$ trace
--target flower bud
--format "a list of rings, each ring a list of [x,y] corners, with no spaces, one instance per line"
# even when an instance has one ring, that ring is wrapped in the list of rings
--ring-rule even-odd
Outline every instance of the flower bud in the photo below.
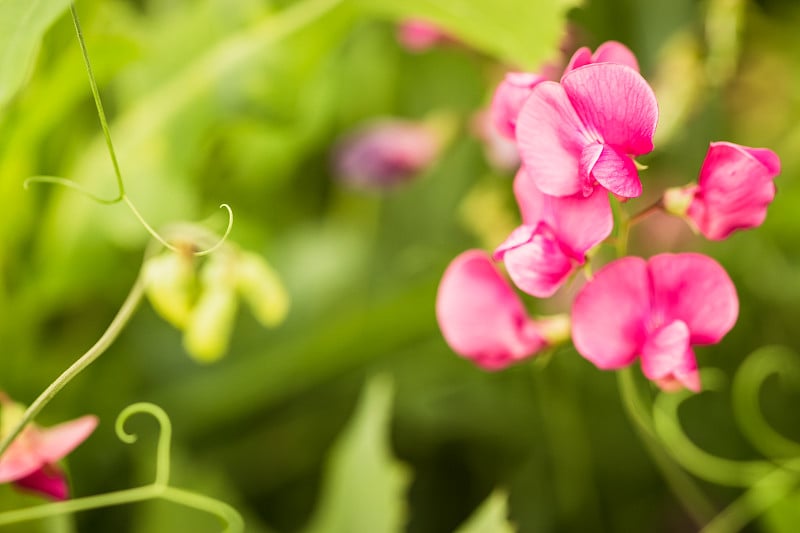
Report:
[[[146,260],[143,273],[146,293],[155,311],[163,318],[178,329],[183,329],[190,315],[195,295],[195,279],[192,258],[173,252],[167,252]]]
[[[237,311],[237,301],[233,266],[230,256],[218,256],[211,257],[201,270],[201,289],[200,296],[191,312],[185,327],[183,342],[188,353],[198,361],[209,363],[215,361],[224,354],[228,346]]]
[[[266,327],[273,327],[283,322],[289,310],[290,298],[278,275],[263,258],[256,254],[244,251],[237,259],[236,272],[236,286],[242,298],[246,301],[257,320]]]

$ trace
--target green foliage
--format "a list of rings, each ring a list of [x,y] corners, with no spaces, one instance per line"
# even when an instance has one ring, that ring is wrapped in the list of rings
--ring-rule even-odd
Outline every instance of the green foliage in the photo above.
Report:
[[[501,492],[495,492],[489,497],[465,524],[456,531],[456,533],[515,533],[516,528],[508,522],[507,516],[508,510],[508,500],[507,495]]]
[[[406,511],[403,497],[409,478],[406,469],[393,458],[389,446],[389,427],[392,402],[392,384],[385,376],[371,379],[363,392],[356,412],[330,454],[321,501],[306,533],[394,533],[402,530]]]
[[[70,4],[70,0],[1,0],[0,5],[0,109],[4,106],[15,94],[31,71],[33,61],[43,35],[58,16],[62,14]]]

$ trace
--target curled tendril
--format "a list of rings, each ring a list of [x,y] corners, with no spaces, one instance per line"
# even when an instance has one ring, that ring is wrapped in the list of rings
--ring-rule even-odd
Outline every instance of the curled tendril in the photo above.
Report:
[[[142,413],[152,415],[157,421],[160,429],[157,443],[156,474],[154,482],[148,485],[104,494],[45,504],[0,513],[0,525],[4,525],[89,510],[156,499],[161,499],[209,513],[219,518],[225,525],[224,531],[228,533],[240,533],[244,531],[244,522],[240,514],[230,505],[210,497],[174,487],[169,485],[170,460],[169,456],[172,428],[168,415],[158,405],[142,402],[127,406],[117,418],[115,429],[117,436],[124,442],[130,444],[137,441],[137,435],[125,430],[125,424],[131,416]]]
[[[800,359],[797,354],[787,349],[775,346],[762,348],[749,355],[742,364],[735,375],[732,387],[733,393],[733,407],[739,427],[756,449],[769,458],[783,459],[791,457],[800,459],[800,443],[795,442],[776,431],[767,421],[761,411],[759,395],[764,382],[774,374],[795,386],[800,386]]]
[[[751,487],[774,471],[775,465],[768,461],[760,460],[750,460],[744,461],[722,458],[709,453],[697,446],[684,431],[679,420],[678,410],[683,401],[696,395],[686,390],[678,392],[659,394],[655,400],[653,414],[656,431],[675,459],[687,470],[698,477],[722,485],[736,487]],[[707,369],[702,372],[702,380],[706,391],[718,391],[724,388],[725,376],[718,369]]]
[[[170,449],[172,433],[172,426],[168,416],[160,407],[152,403],[140,402],[128,406],[118,415],[115,426],[116,434],[121,441],[130,445],[137,441],[137,435],[126,431],[124,426],[128,419],[133,415],[142,413],[151,415],[158,421],[160,431],[157,444],[155,485],[168,485],[170,469]]]

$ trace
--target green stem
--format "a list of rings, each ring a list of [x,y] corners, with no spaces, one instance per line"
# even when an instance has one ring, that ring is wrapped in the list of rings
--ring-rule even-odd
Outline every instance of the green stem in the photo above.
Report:
[[[140,274],[120,309],[106,330],[93,346],[51,383],[27,409],[22,417],[0,444],[0,458],[4,454],[13,441],[22,431],[67,384],[103,354],[114,341],[128,322],[142,299],[144,292],[144,285],[143,276]]]
[[[683,506],[698,526],[702,526],[710,521],[716,513],[714,507],[692,478],[667,454],[655,432],[652,419],[641,399],[635,381],[632,368],[628,367],[617,372],[621,398],[626,411],[652,458],[666,480],[676,498]]]
[[[75,5],[71,2],[70,7],[72,19],[80,46],[92,93],[107,146],[112,162],[115,173],[118,189],[118,197],[109,203],[116,203],[123,200],[126,194],[125,188],[117,158],[111,138],[110,131],[100,96],[97,84],[89,58],[88,52]]]

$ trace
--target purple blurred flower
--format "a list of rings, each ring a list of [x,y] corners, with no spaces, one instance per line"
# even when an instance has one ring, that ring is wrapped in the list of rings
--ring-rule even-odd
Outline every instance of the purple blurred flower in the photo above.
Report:
[[[365,125],[346,135],[335,147],[334,160],[334,175],[343,182],[356,188],[371,190],[379,190],[389,188],[409,180],[430,166],[439,154],[442,144],[442,137],[437,130],[426,123],[397,119],[383,119]]]

